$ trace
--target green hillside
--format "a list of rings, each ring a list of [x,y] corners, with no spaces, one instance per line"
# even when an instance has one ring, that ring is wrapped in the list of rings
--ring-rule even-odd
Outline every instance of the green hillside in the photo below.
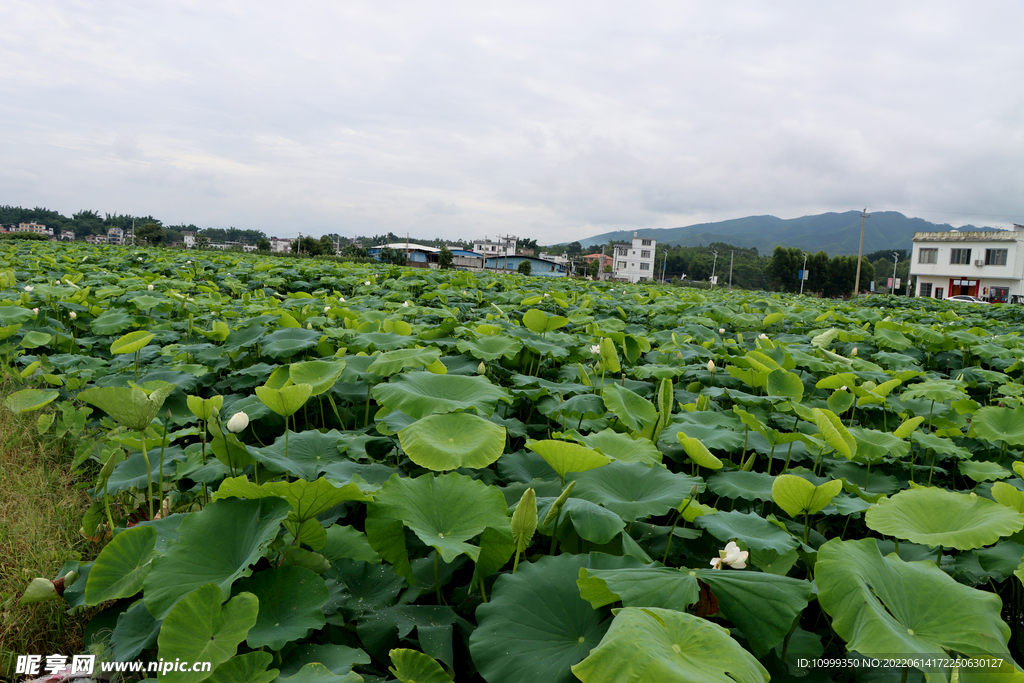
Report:
[[[859,210],[840,213],[828,213],[791,219],[783,219],[772,216],[756,216],[668,229],[640,229],[636,231],[640,236],[657,239],[660,244],[691,246],[705,245],[714,242],[723,242],[749,248],[757,248],[760,253],[768,254],[778,245],[796,247],[812,252],[823,250],[830,254],[857,254],[861,220]],[[865,225],[864,253],[885,249],[910,249],[913,233],[920,231],[942,231],[954,229],[948,224],[937,224],[918,218],[909,218],[898,212],[880,211],[869,215]],[[617,231],[598,235],[579,241],[584,248],[594,244],[603,244],[613,239],[618,241],[631,239],[633,231]],[[969,226],[957,228],[961,230],[993,229]]]

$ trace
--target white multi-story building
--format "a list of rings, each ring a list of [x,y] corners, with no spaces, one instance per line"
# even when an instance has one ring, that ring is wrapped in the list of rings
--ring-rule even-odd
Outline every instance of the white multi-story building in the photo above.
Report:
[[[650,238],[640,238],[635,231],[631,244],[620,243],[615,245],[613,257],[614,258],[612,275],[613,279],[626,281],[634,283],[648,279],[654,279],[654,263],[657,241]]]
[[[120,228],[114,227],[107,230],[107,243],[109,244],[124,245],[124,231]]]
[[[182,231],[182,237],[185,249],[193,249],[196,245],[196,235],[194,231]]]
[[[283,238],[271,237],[270,240],[271,246],[271,252],[278,253],[289,253],[291,250],[291,244],[293,240],[289,238]]]
[[[917,277],[916,296],[943,298],[961,294],[980,297],[995,303],[1009,303],[1024,293],[1024,226],[1017,226],[1012,230],[974,232],[970,231],[924,232],[914,233],[910,275]]]
[[[517,237],[499,238],[498,240],[492,241],[486,238],[473,241],[473,251],[486,257],[499,256],[514,256],[516,253]]]
[[[17,226],[16,232],[25,232],[46,235],[52,237],[53,235],[53,229],[41,224],[31,223],[22,223]]]

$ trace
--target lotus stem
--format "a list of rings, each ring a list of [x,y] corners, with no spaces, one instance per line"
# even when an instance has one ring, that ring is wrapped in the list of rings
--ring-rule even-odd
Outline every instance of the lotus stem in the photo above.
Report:
[[[160,459],[159,468],[159,504],[158,508],[163,515],[163,477],[164,455],[164,451],[167,441],[167,425],[170,415],[170,410],[168,410],[165,415],[164,424],[164,432],[161,441]]]
[[[148,503],[149,519],[153,520],[152,489],[152,476],[151,466],[146,447],[146,440],[144,430],[140,430],[141,444],[141,448],[147,471],[147,499]]]
[[[683,518],[683,514],[693,501],[693,497],[691,496],[684,506],[679,510],[669,533],[667,541],[665,554],[662,563],[667,566],[667,561],[670,551],[674,533],[674,531],[679,522],[679,520]]]

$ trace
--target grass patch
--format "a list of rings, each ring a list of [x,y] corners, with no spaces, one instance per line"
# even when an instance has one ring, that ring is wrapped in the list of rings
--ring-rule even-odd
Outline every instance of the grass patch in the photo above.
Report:
[[[38,436],[36,429],[37,412],[17,416],[0,405],[0,678],[13,674],[13,656],[19,654],[72,654],[82,651],[84,626],[88,619],[85,614],[68,615],[63,600],[23,606],[16,605],[24,589],[34,577],[53,578],[64,562],[77,556],[92,557],[99,550],[79,534],[82,516],[89,504],[88,495],[74,485],[79,482],[70,472],[71,457],[62,444],[51,436]],[[6,383],[0,386],[0,401],[14,390]]]

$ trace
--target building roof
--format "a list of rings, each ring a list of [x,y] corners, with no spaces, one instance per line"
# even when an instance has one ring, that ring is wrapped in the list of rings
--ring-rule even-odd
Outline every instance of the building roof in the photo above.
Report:
[[[404,243],[393,243],[382,245],[374,245],[368,249],[378,249],[389,248],[397,250],[410,250],[421,251],[429,253],[439,253],[442,249],[409,242]]]
[[[993,241],[1015,241],[1024,236],[1024,232],[1017,230],[991,231],[960,231],[955,230],[940,232],[915,232],[913,242],[970,242]]]

